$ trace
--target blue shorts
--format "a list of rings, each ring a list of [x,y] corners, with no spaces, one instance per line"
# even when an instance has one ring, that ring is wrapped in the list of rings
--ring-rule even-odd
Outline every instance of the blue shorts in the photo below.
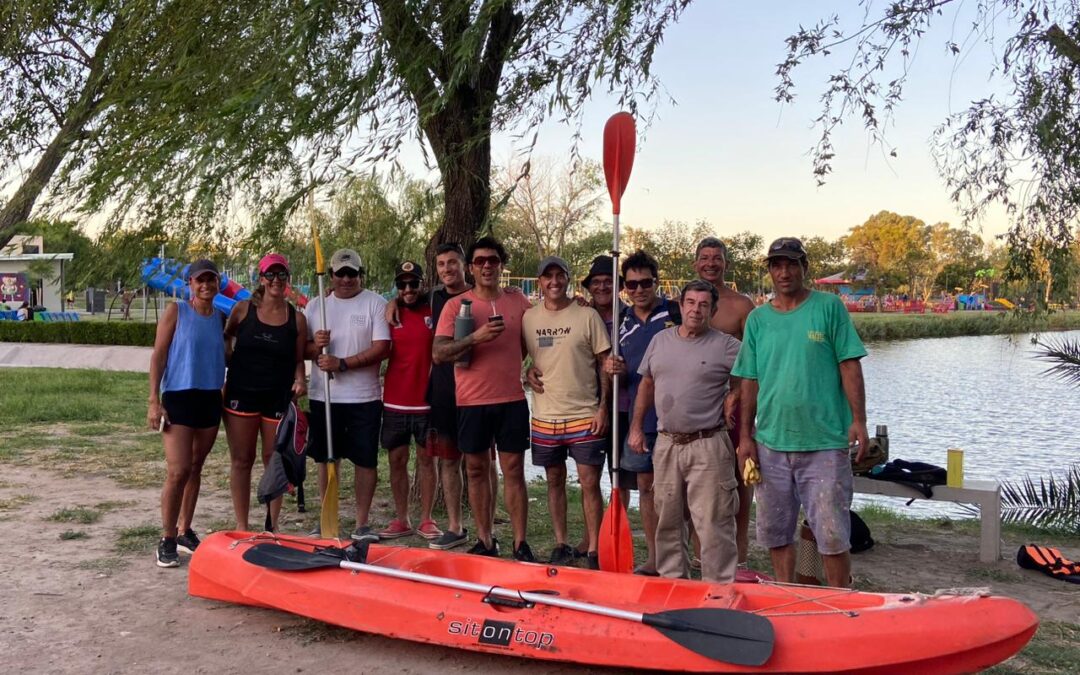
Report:
[[[853,493],[853,480],[848,449],[809,451],[776,451],[758,443],[757,448],[762,482],[755,487],[757,503],[756,516],[758,543],[767,548],[777,548],[794,544],[800,506],[804,509],[820,553],[824,555],[837,555],[850,550],[850,509]]]
[[[646,452],[640,454],[633,451],[629,446],[628,441],[624,444],[622,453],[620,457],[620,470],[627,471],[633,473],[653,473],[653,449],[655,446],[657,435],[656,433],[645,433],[646,447]]]

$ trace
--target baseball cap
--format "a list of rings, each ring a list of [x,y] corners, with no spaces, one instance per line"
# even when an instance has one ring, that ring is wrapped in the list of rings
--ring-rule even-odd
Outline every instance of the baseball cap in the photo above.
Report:
[[[568,263],[561,257],[552,255],[544,258],[539,264],[537,274],[538,277],[543,275],[547,269],[553,265],[557,266],[569,276],[570,272]]]
[[[588,275],[583,279],[581,283],[583,287],[587,288],[595,276],[604,276],[602,275],[612,276],[613,272],[613,263],[611,257],[601,255],[594,258],[591,264]]]
[[[362,273],[363,268],[360,256],[357,252],[351,249],[339,249],[333,253],[330,263],[331,271],[335,273],[341,269],[348,268],[355,270]]]
[[[769,259],[776,257],[781,257],[796,260],[805,260],[807,255],[802,243],[799,239],[792,237],[783,237],[776,240],[769,246],[766,258]]]
[[[196,278],[203,273],[210,272],[219,278],[220,278],[220,272],[214,263],[207,259],[198,259],[189,266],[187,275],[188,279]]]
[[[259,262],[258,267],[260,274],[266,272],[271,266],[278,265],[284,267],[287,272],[291,271],[287,260],[283,255],[275,253],[265,255]]]
[[[407,260],[398,264],[395,269],[395,275],[394,279],[396,280],[404,276],[414,276],[419,279],[423,279],[423,271],[421,266],[417,263]]]

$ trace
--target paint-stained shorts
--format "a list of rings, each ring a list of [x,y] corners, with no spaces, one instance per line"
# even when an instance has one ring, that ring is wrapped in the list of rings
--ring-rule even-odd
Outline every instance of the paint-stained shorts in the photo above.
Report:
[[[758,543],[768,549],[794,544],[800,504],[805,511],[816,540],[819,553],[826,555],[840,554],[850,549],[850,509],[853,493],[853,482],[849,455],[846,449],[812,451],[775,451],[759,443],[757,446],[762,483],[756,486],[757,509],[756,514]]]

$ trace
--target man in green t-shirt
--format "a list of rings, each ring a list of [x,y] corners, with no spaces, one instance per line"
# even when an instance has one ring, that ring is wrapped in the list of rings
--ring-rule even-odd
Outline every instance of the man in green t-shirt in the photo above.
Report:
[[[768,270],[774,286],[774,299],[751,312],[746,322],[743,344],[731,374],[741,379],[741,429],[738,453],[740,472],[750,458],[759,465],[763,482],[757,489],[757,536],[760,544],[770,549],[775,575],[780,582],[794,582],[794,539],[800,505],[805,511],[824,561],[827,584],[841,588],[850,585],[850,507],[853,489],[848,447],[857,443],[860,461],[868,448],[864,385],[860,361],[867,353],[842,302],[835,295],[808,290],[803,284],[809,263],[802,243],[796,238],[780,238],[770,245],[767,255]]]

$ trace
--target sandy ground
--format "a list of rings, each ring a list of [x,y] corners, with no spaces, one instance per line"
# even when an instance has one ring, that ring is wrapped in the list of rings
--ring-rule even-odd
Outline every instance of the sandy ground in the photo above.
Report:
[[[579,668],[480,655],[344,631],[274,611],[231,606],[186,595],[187,556],[179,569],[156,568],[150,552],[119,554],[115,548],[120,529],[157,522],[157,490],[124,488],[106,478],[64,479],[45,468],[8,466],[0,481],[0,500],[9,500],[0,517],[5,552],[0,557],[0,649],[6,665],[43,673],[119,673],[123,672],[188,673],[277,673],[324,672],[345,668],[368,672],[473,672],[507,667],[523,673],[584,672]],[[892,531],[874,533],[880,544],[856,558],[856,576],[875,587],[889,590],[984,586],[1027,602],[1045,619],[1074,621],[1080,613],[1080,595],[1074,587],[1020,570],[1008,559],[991,566],[977,563],[977,538],[952,532],[908,538]],[[125,502],[93,525],[53,522],[47,519],[60,508],[91,505],[106,501]],[[206,489],[195,524],[228,520],[231,511],[225,492]],[[67,529],[87,532],[88,539],[63,541],[58,536]],[[25,500],[12,508],[11,500],[21,495]],[[1006,551],[1015,551],[1015,542],[1006,542]]]
[[[44,469],[8,467],[1,480],[0,499],[21,495],[64,495],[55,499],[39,498],[3,512],[0,528],[5,544],[0,560],[0,649],[5,665],[37,673],[287,673],[349,671],[369,673],[482,672],[498,667],[525,673],[571,673],[582,669],[481,655],[339,630],[278,612],[232,606],[187,596],[187,555],[180,568],[158,569],[150,552],[120,555],[126,567],[111,570],[117,530],[159,520],[157,490],[121,488],[108,479],[93,477],[78,481],[56,477]],[[133,502],[88,525],[47,521],[58,508],[100,503],[104,501]],[[200,502],[197,522],[232,515],[225,494],[210,493]],[[60,541],[59,534],[66,530],[83,530],[91,536],[86,540]]]

